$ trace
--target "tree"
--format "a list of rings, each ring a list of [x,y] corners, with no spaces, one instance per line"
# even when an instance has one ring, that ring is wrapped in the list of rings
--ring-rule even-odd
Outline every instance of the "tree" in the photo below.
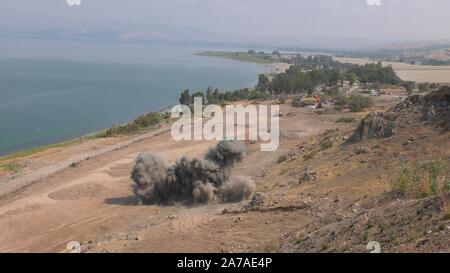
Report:
[[[260,74],[259,77],[258,84],[256,85],[256,89],[260,91],[264,91],[266,92],[270,90],[270,86],[271,84],[269,78],[264,74]]]
[[[218,88],[217,87],[214,91],[213,95],[215,102],[213,103],[218,104],[220,103],[222,99],[221,98],[221,93],[220,93]]]
[[[182,92],[179,100],[180,104],[185,105],[190,105],[192,101],[192,95],[191,97],[189,89],[187,89]]]
[[[354,86],[354,85],[358,78],[356,74],[353,72],[349,72],[351,73],[347,73],[347,79],[349,82],[350,86]]]
[[[343,77],[340,71],[338,70],[332,70],[329,76],[328,85],[330,86],[334,86],[339,82],[340,82],[342,86]]]
[[[210,85],[207,89],[206,94],[206,100],[208,104],[213,104],[215,103],[213,91],[213,87],[211,86]]]
[[[204,104],[208,103],[206,101],[206,97],[204,93],[202,91],[198,91],[192,95],[192,99],[191,103],[193,103],[194,98],[198,98],[198,97],[202,98],[202,103]]]
[[[369,97],[357,94],[354,94],[350,96],[348,102],[349,107],[352,112],[359,112],[363,110],[372,106],[373,105],[373,101],[371,97]]]

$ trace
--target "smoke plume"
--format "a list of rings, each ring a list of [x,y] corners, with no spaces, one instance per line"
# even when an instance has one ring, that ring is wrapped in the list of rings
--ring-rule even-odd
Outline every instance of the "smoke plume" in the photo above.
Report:
[[[225,202],[233,202],[250,198],[255,190],[255,185],[250,179],[243,177],[231,178],[231,170],[235,164],[243,160],[246,153],[246,147],[244,143],[239,141],[221,141],[207,152],[204,159],[190,159],[186,157],[179,158],[174,165],[168,167],[162,159],[150,154],[140,154],[132,171],[131,177],[135,183],[133,191],[142,204],[168,204],[176,202],[191,203],[207,203],[214,200]]]

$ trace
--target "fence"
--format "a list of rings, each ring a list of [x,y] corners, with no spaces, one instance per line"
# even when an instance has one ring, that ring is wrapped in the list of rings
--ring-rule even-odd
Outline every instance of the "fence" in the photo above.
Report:
[[[15,193],[28,186],[38,181],[52,176],[61,171],[81,162],[110,152],[119,150],[133,144],[170,130],[166,128],[161,128],[154,131],[131,138],[128,140],[93,151],[77,155],[61,162],[36,170],[19,177],[0,182],[0,198],[2,198]]]

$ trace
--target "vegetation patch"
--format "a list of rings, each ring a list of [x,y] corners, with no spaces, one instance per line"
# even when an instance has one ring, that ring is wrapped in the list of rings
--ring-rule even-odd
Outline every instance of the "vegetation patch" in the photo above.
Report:
[[[274,59],[274,56],[278,56],[277,52],[275,51],[271,54],[261,51],[257,52],[254,50],[248,50],[248,52],[236,52],[214,51],[205,51],[194,54],[200,56],[216,57],[230,59],[239,61],[257,63],[268,64],[278,62],[279,60]]]
[[[279,164],[286,161],[288,158],[288,156],[286,155],[281,155],[277,160],[277,164]]]
[[[368,108],[372,107],[374,103],[372,98],[367,96],[365,96],[358,94],[354,94],[349,97],[342,95],[337,96],[335,102],[335,110],[340,111],[347,107],[349,108],[351,112],[360,112]]]
[[[332,56],[325,56],[319,55],[306,58],[299,55],[290,60],[285,60],[293,65],[283,73],[274,75],[272,81],[267,77],[260,77],[257,87],[258,90],[267,91],[273,94],[311,94],[320,86],[331,88],[329,94],[337,95],[335,87],[339,86],[343,86],[346,80],[351,86],[357,81],[366,84],[372,83],[383,84],[398,84],[402,83],[401,79],[397,76],[392,67],[383,67],[381,63],[374,64],[358,65],[338,62],[333,60]]]
[[[309,153],[304,155],[303,157],[305,160],[309,160],[313,158],[317,155],[317,151],[313,151]]]
[[[325,137],[321,140],[319,144],[322,151],[323,150],[328,149],[332,147],[333,145],[333,141],[331,140],[331,136],[327,136]]]
[[[339,119],[335,121],[338,123],[351,123],[355,121],[356,119],[353,117],[341,117],[343,118],[339,118]]]
[[[400,172],[394,183],[393,188],[398,191],[404,196],[418,198],[429,196],[435,196],[441,193],[450,191],[450,189],[447,174],[448,166],[448,162],[440,159],[436,160],[432,160],[421,162],[412,167],[405,165],[401,167]]]
[[[189,89],[184,90],[181,94],[179,100],[180,104],[190,106],[194,104],[194,98],[197,97],[203,98],[202,99],[203,104],[207,105],[211,104],[224,105],[227,103],[245,100],[266,100],[271,98],[270,94],[266,92],[259,91],[255,89],[246,88],[233,91],[220,92],[219,89],[215,89],[212,87],[208,87],[206,91],[207,92],[199,91],[191,94]]]
[[[104,131],[97,134],[96,137],[103,138],[112,137],[122,135],[127,135],[139,133],[147,129],[153,128],[158,125],[170,119],[170,113],[159,113],[153,112],[148,114],[139,116],[138,118],[131,122],[127,124],[118,126],[114,126]]]
[[[1,169],[6,172],[11,173],[16,173],[23,167],[15,163],[5,163],[7,164],[0,165],[0,169]]]
[[[373,101],[371,97],[370,97],[357,94],[350,96],[348,102],[348,108],[349,106],[351,112],[360,112],[364,110],[373,106]]]
[[[0,157],[0,162],[5,161],[13,160],[15,159],[22,158],[33,155],[37,153],[42,152],[48,149],[53,148],[61,148],[69,146],[75,144],[80,143],[84,140],[90,139],[95,137],[96,136],[91,135],[73,140],[70,140],[59,143],[48,145],[38,147],[27,150],[19,151]]]
[[[311,106],[315,104],[316,103],[316,99],[312,98],[294,98],[292,101],[292,106],[295,107],[302,107]]]

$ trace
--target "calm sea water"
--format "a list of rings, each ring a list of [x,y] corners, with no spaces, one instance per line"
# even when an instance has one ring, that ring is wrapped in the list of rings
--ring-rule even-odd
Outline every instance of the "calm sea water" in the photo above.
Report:
[[[0,38],[0,154],[52,143],[80,136],[132,120],[138,115],[163,108],[177,102],[179,94],[183,89],[203,90],[211,85],[222,90],[229,90],[252,86],[256,83],[258,74],[265,72],[270,68],[265,66],[220,59],[195,56],[191,53],[208,48],[165,45],[140,45],[72,42],[68,41]]]

